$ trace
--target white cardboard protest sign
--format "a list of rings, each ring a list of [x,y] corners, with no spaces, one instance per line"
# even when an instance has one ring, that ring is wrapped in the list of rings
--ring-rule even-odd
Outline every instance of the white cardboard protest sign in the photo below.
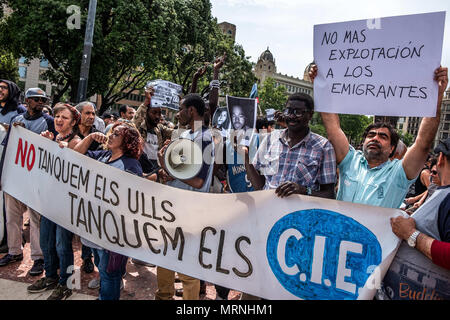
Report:
[[[179,110],[179,96],[182,92],[182,86],[165,80],[157,79],[147,83],[146,86],[152,86],[155,90],[151,100],[151,107],[166,107],[175,110]]]
[[[20,127],[11,130],[2,176],[2,185],[5,191],[61,226],[109,250],[148,262],[226,287],[269,299],[372,299],[377,286],[394,256],[400,241],[392,232],[389,219],[402,213],[398,210],[380,208],[312,197],[296,195],[282,199],[275,196],[274,190],[232,194],[207,194],[177,189],[150,181],[96,161],[68,149],[61,149],[58,144]]]
[[[435,116],[437,103],[438,86],[434,79],[434,72],[440,65],[442,53],[445,18],[445,12],[430,13],[318,25],[314,25],[314,60],[318,67],[318,75],[314,82],[315,110],[322,112],[370,115],[401,116]]]

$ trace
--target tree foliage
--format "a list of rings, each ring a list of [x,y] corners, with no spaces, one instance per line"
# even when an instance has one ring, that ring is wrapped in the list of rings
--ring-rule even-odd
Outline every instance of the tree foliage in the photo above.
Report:
[[[409,147],[414,143],[415,137],[411,134],[407,132],[404,132],[400,130],[397,130],[397,132],[399,136],[400,140],[401,140],[404,142],[407,147]]]
[[[16,83],[18,82],[19,76],[18,72],[17,61],[12,54],[3,50],[0,50],[0,79],[5,79],[10,80]]]
[[[343,131],[347,137],[349,141],[349,143],[356,147],[361,143],[362,136],[367,126],[373,122],[373,118],[362,115],[357,115],[339,114],[340,121],[340,125]],[[319,112],[315,112],[312,119],[310,123],[310,127],[312,131],[327,138],[326,130],[324,126]]]
[[[219,30],[216,19],[211,16],[211,5],[209,0],[103,0],[97,2],[94,34],[87,96],[98,94],[102,95],[101,113],[114,103],[129,96],[133,90],[142,89],[147,81],[162,75],[168,80],[181,84],[185,93],[188,91],[193,74],[201,63],[214,61],[214,57],[225,52],[229,54],[224,72],[225,89],[232,95],[251,88],[251,64],[245,56],[241,47],[231,44]],[[66,23],[70,16],[66,9],[73,4],[73,0],[0,0],[0,4],[6,4],[13,12],[0,23],[0,46],[8,49],[16,56],[23,56],[29,59],[42,57],[48,60],[50,67],[45,76],[53,83],[57,84],[58,88],[53,101],[57,102],[64,94],[68,94],[72,102],[76,102],[89,0],[80,0],[77,4],[80,8],[80,29],[69,29]]]
[[[357,146],[361,141],[363,133],[367,126],[373,122],[373,118],[362,115],[357,115],[341,114],[339,115],[341,127],[347,137],[351,145]]]
[[[275,88],[275,81],[272,77],[267,77],[264,82],[261,91],[260,89],[259,100],[260,106],[263,112],[268,109],[273,108],[273,109],[282,111],[285,106],[287,101],[287,97],[286,88],[282,85]]]

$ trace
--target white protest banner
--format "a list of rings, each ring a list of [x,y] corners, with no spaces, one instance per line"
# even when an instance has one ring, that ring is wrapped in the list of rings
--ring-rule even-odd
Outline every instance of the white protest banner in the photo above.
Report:
[[[151,100],[151,107],[166,107],[171,109],[178,110],[179,108],[179,96],[182,92],[182,86],[165,80],[158,79],[156,80],[150,81],[146,84],[146,88],[152,86],[155,90]]]
[[[438,96],[438,84],[433,80],[434,72],[440,65],[442,52],[445,17],[445,12],[430,13],[337,23],[314,25],[314,60],[318,67],[318,74],[314,82],[315,111],[335,113],[394,116],[435,116]]]
[[[11,130],[2,176],[2,185],[5,191],[65,228],[107,249],[226,287],[269,299],[371,299],[398,247],[399,239],[392,233],[389,218],[401,214],[400,210],[380,208],[312,197],[296,195],[283,199],[276,197],[273,190],[233,194],[211,194],[186,191],[155,183],[96,161],[68,149],[61,149],[58,144],[20,127]]]

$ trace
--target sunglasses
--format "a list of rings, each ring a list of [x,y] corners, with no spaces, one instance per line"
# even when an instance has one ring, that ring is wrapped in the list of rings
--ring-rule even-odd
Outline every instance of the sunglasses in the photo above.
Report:
[[[4,90],[8,90],[8,86],[2,86],[4,85],[0,86],[0,89]]]
[[[287,116],[289,115],[293,115],[298,117],[302,117],[306,115],[309,111],[308,109],[296,109],[288,108],[283,111],[283,114]]]
[[[35,97],[31,98],[33,101],[37,103],[37,102],[41,102],[46,103],[48,99],[46,98],[38,97]]]
[[[432,175],[436,175],[439,173],[435,170],[432,170],[431,173]]]

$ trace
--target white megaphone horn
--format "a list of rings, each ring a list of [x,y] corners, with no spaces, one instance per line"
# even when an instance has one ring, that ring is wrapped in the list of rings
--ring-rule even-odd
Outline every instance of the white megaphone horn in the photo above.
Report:
[[[202,149],[198,144],[193,141],[188,139],[181,138],[171,142],[166,149],[164,156],[164,160],[165,166],[169,175],[176,179],[183,180],[187,180],[193,178],[198,175],[202,167],[203,161]]]

